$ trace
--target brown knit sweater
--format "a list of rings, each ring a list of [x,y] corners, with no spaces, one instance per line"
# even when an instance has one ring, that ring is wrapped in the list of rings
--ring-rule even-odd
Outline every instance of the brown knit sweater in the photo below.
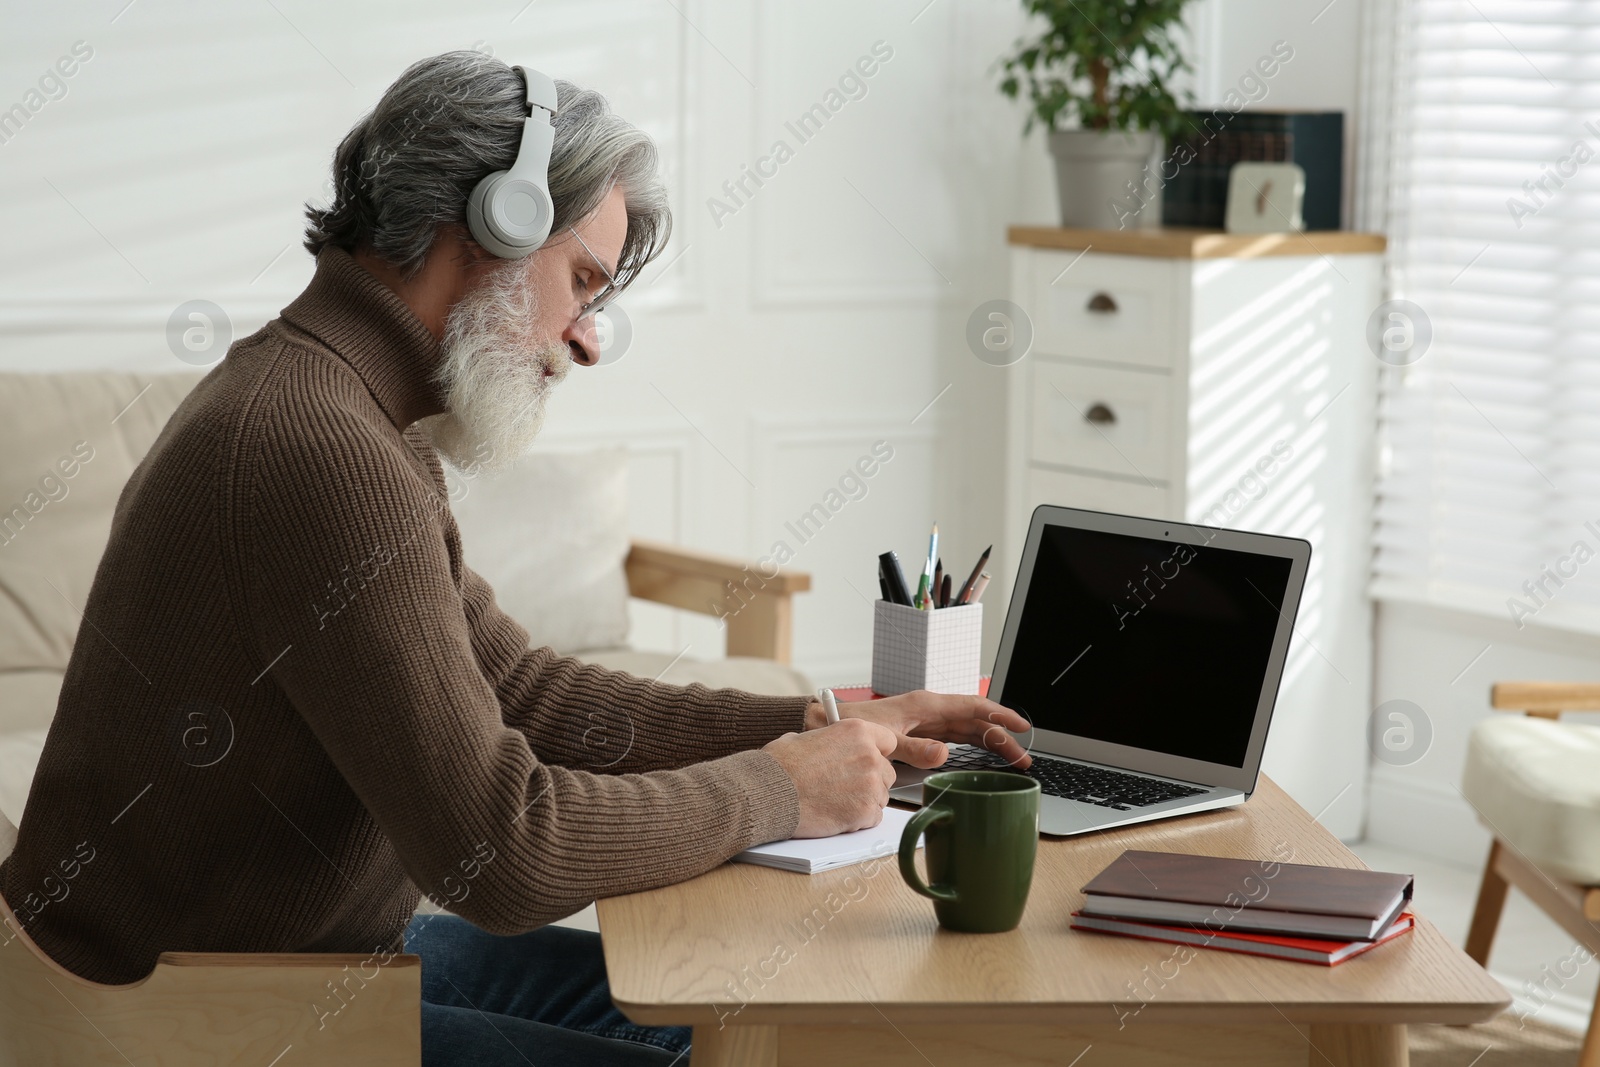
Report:
[[[793,833],[799,798],[780,764],[758,746],[801,725],[807,700],[652,683],[528,646],[528,632],[497,608],[491,588],[465,565],[440,462],[415,421],[444,408],[430,377],[440,346],[400,299],[343,251],[326,249],[308,289],[262,330],[239,341],[181,404],[121,494],[12,856],[0,868],[0,890],[41,948],[69,970],[97,982],[126,983],[150,972],[160,951],[312,952],[393,950],[422,893],[489,932],[522,933],[605,897],[676,882],[711,869],[746,847]]]

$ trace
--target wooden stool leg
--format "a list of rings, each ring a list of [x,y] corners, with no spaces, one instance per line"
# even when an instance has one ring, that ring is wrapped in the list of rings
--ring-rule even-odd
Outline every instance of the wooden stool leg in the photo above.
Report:
[[[1587,1031],[1581,1049],[1577,1067],[1600,1067],[1600,992],[1597,992],[1595,1005],[1592,1011]]]
[[[766,1025],[736,1025],[723,1028],[708,1025],[693,1027],[691,1067],[776,1067],[778,1060],[778,1027]]]
[[[1497,837],[1491,846],[1465,946],[1465,953],[1481,966],[1487,967],[1490,951],[1507,895],[1508,883],[1498,872],[1497,867],[1502,846]]]
[[[1335,1067],[1408,1067],[1409,1061],[1406,1027],[1402,1024],[1312,1024],[1309,1030],[1308,1067],[1327,1067],[1330,1062]]]

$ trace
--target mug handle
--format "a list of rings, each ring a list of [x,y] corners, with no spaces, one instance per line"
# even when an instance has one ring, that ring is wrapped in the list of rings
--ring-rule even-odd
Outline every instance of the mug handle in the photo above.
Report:
[[[902,834],[899,851],[899,865],[904,880],[917,893],[936,900],[955,901],[958,895],[953,888],[943,884],[929,885],[923,881],[915,868],[916,841],[930,825],[952,821],[955,815],[949,808],[923,807],[911,817]]]

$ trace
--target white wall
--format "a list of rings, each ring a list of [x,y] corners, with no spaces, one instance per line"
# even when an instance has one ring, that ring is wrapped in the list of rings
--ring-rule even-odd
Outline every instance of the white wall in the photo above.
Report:
[[[1348,115],[1356,109],[1362,0],[1227,0],[1200,0],[1191,10],[1205,65],[1196,64],[1196,92],[1202,103],[1216,103],[1275,41],[1286,40],[1295,48],[1295,58],[1272,79],[1270,96],[1258,106],[1273,109],[1344,110]]]

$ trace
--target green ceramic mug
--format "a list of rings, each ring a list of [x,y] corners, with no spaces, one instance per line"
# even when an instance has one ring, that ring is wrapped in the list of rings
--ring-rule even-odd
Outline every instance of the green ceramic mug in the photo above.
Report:
[[[1030,888],[1037,848],[1040,789],[1038,781],[1015,772],[976,770],[937,772],[923,780],[923,808],[913,815],[903,832],[899,852],[900,870],[906,882],[917,892],[933,899],[938,922],[948,929],[966,932],[1003,932],[1019,926]],[[914,865],[918,835],[925,835],[925,860],[930,884],[923,882]]]

